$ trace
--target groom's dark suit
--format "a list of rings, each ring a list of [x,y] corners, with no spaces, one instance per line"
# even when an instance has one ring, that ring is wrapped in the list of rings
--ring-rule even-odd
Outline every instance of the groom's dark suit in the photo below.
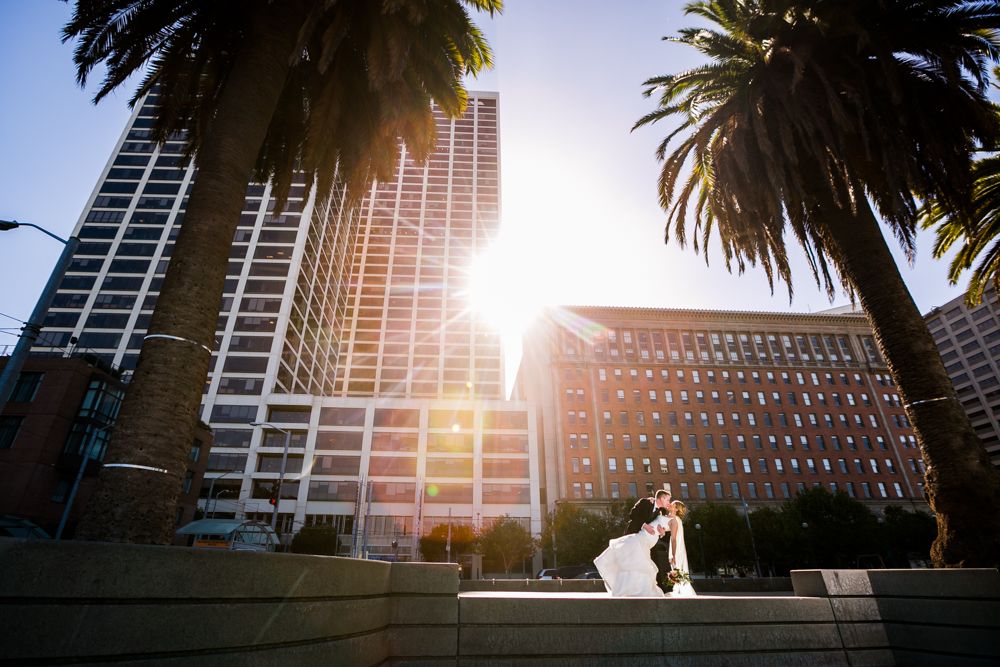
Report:
[[[635,533],[642,529],[642,525],[651,522],[656,516],[659,510],[656,510],[653,498],[643,498],[636,502],[629,514],[629,519],[626,533]]]
[[[626,533],[635,533],[641,530],[643,525],[652,521],[661,513],[655,506],[654,498],[643,498],[636,502],[629,514],[629,520]],[[658,570],[658,582],[670,571],[669,556],[669,547],[670,533],[668,532],[652,547],[650,555]]]

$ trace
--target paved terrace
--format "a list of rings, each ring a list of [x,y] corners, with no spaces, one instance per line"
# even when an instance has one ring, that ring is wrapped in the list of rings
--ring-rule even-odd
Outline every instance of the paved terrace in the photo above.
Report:
[[[916,665],[1000,665],[1000,577],[996,570],[814,570],[793,572],[794,595],[706,595],[686,599],[616,598],[593,592],[459,591],[457,565],[383,562],[295,555],[218,552],[165,547],[0,539],[0,665],[80,664],[248,666],[331,665],[623,665],[720,665],[843,666]]]

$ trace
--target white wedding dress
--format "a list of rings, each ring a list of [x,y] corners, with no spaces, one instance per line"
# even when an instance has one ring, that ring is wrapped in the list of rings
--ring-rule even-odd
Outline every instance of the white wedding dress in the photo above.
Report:
[[[594,563],[604,582],[606,589],[615,597],[663,597],[663,593],[656,583],[657,568],[650,556],[650,550],[658,539],[657,533],[651,534],[641,529],[636,533],[629,534],[609,541],[607,549],[594,559]],[[668,517],[659,515],[651,524],[655,528],[660,525],[667,527]]]
[[[671,555],[673,563],[673,569],[677,569],[690,574],[690,569],[684,539],[684,531],[683,522],[678,518],[673,527],[674,531],[671,537],[671,544],[672,548],[676,538],[676,549]],[[691,583],[681,583],[674,586],[670,595],[674,597],[696,596],[696,593]]]

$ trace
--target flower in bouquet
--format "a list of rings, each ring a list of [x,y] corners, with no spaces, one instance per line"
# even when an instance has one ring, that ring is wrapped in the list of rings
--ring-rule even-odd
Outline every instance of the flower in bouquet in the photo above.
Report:
[[[666,574],[666,583],[672,587],[684,583],[691,583],[691,578],[689,573],[683,570],[678,569],[674,569]]]

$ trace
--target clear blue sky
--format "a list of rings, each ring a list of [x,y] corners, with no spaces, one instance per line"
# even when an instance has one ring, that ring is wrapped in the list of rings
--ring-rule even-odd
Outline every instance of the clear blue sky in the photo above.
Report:
[[[694,52],[659,39],[693,22],[682,15],[679,0],[634,0],[625,4],[591,0],[509,0],[504,16],[486,24],[498,65],[472,87],[500,92],[504,259],[519,277],[514,286],[556,303],[783,311],[823,310],[832,306],[815,286],[800,254],[795,253],[795,298],[791,305],[782,286],[771,296],[762,272],[754,269],[743,277],[727,275],[716,252],[707,268],[703,257],[662,242],[663,216],[657,205],[655,184],[658,168],[653,153],[667,126],[629,133],[630,126],[654,104],[641,96],[641,81],[650,76],[678,71],[693,64]],[[77,88],[71,62],[72,46],[59,43],[59,32],[70,13],[70,5],[52,0],[0,0],[0,90],[4,99],[0,121],[0,218],[34,222],[64,236],[70,233],[128,117],[129,88],[93,107],[92,92]],[[60,249],[57,243],[31,229],[0,233],[0,312],[26,319]],[[930,258],[931,237],[921,235],[917,260],[910,268],[896,252],[918,307],[924,312],[960,294],[960,288],[947,285],[945,263]],[[0,317],[0,329],[17,324]],[[11,343],[14,337],[0,333],[0,341]]]

